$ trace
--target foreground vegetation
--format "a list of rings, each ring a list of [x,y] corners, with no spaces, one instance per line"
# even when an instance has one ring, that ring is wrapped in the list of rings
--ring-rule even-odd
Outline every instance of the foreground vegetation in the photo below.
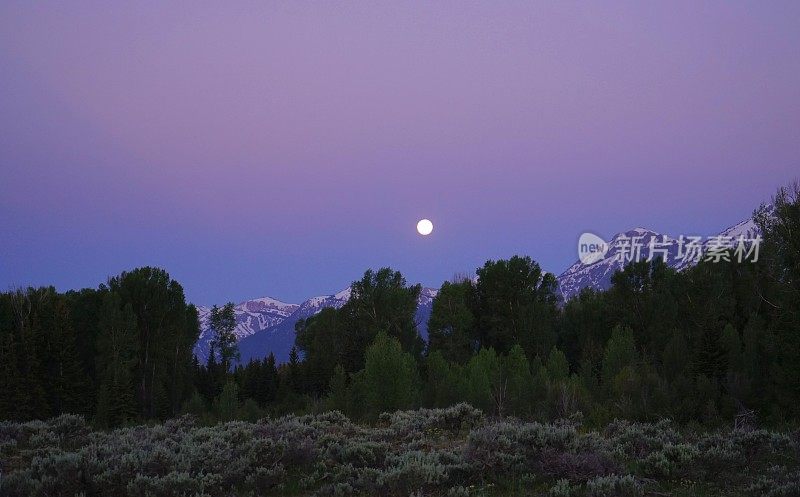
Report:
[[[800,494],[800,468],[798,464],[798,432],[785,433],[762,430],[740,430],[697,433],[682,430],[665,420],[654,423],[615,421],[598,431],[584,430],[578,417],[551,423],[523,422],[510,418],[486,418],[481,411],[464,403],[447,408],[383,413],[373,425],[355,424],[338,411],[312,415],[265,418],[255,422],[237,421],[202,427],[189,415],[151,426],[135,426],[109,431],[92,431],[79,416],[65,415],[46,421],[0,423],[0,458],[3,462],[0,494],[11,497],[34,496],[113,495],[117,496],[242,495],[440,495],[444,496],[499,495],[563,496],[708,495],[792,496]]]

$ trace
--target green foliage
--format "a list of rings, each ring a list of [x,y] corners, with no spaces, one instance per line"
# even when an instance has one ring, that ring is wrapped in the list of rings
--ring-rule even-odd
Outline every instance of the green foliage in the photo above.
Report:
[[[406,409],[413,406],[417,398],[417,385],[418,381],[415,361],[409,353],[403,351],[401,344],[397,339],[380,332],[366,352],[362,386],[366,403],[367,412],[373,417],[377,416],[380,412],[401,409]]]
[[[133,382],[137,353],[137,338],[136,319],[131,304],[121,307],[119,295],[107,291],[104,296],[97,336],[97,372],[99,381],[95,419],[100,426],[118,426],[136,418],[137,413]]]
[[[433,407],[446,407],[453,405],[466,398],[464,379],[464,370],[463,366],[449,362],[444,358],[438,349],[428,354],[425,363],[426,379],[423,398],[425,405]]]
[[[346,332],[344,315],[336,308],[326,308],[315,315],[304,320],[300,320],[296,325],[296,346],[305,354],[304,367],[306,379],[306,389],[311,392],[316,393],[324,392],[330,381],[336,366],[343,366],[342,361],[346,358],[345,341]]]
[[[614,383],[616,376],[626,368],[632,367],[635,364],[637,355],[633,336],[633,332],[630,328],[618,326],[613,329],[604,354],[602,376],[606,385],[610,387]]]
[[[231,382],[226,383],[221,393],[214,402],[214,411],[220,421],[230,421],[235,419],[239,410],[238,388],[236,383],[231,381]]]
[[[548,379],[552,382],[559,382],[567,380],[569,376],[569,364],[564,353],[554,346],[550,351],[548,358],[546,367],[547,369]]]
[[[501,412],[504,406],[505,390],[501,376],[501,367],[500,360],[493,348],[480,350],[468,363],[465,370],[466,382],[466,394],[468,402],[488,413]]]
[[[329,410],[344,412],[350,412],[350,390],[349,390],[347,374],[342,366],[336,365],[333,376],[331,379],[329,392],[327,397],[326,406]]]
[[[530,390],[533,379],[528,361],[521,346],[515,345],[504,359],[503,364],[503,373],[505,380],[507,412],[514,415],[521,416],[531,413],[533,399]]]
[[[341,309],[327,309],[308,319],[299,321],[296,325],[296,345],[303,354],[304,384],[298,386],[301,390],[314,394],[324,393],[327,389],[336,366],[341,365],[347,373],[356,373],[364,368],[366,350],[372,344],[379,332],[383,332],[399,341],[403,350],[416,359],[420,359],[424,344],[417,330],[415,319],[415,313],[421,285],[408,286],[402,274],[387,267],[377,271],[367,270],[362,279],[352,283],[350,299]]]
[[[177,281],[171,279],[167,272],[159,268],[145,267],[126,272],[108,281],[109,290],[118,295],[122,306],[130,305],[136,318],[137,342],[137,362],[134,376],[140,415],[144,417],[166,417],[178,412],[183,401],[190,395],[192,383],[192,349],[199,332],[196,309],[186,304],[183,289]]]
[[[475,315],[477,304],[476,288],[472,281],[464,278],[461,282],[444,282],[432,303],[431,315],[428,322],[429,350],[439,352],[446,360],[463,364],[467,362],[474,352],[474,347],[478,340]]]
[[[416,328],[415,317],[417,302],[421,289],[421,284],[408,286],[404,277],[397,271],[393,271],[389,268],[383,268],[375,272],[368,269],[361,280],[353,282],[351,289],[351,297],[341,310],[348,318],[350,325],[349,335],[354,335],[356,347],[346,349],[351,354],[363,351],[381,331],[398,340],[404,350],[416,358],[421,354],[424,344]],[[365,345],[359,348],[359,344]]]
[[[516,344],[520,344],[529,355],[543,354],[555,344],[555,327],[557,312],[555,292],[556,284],[553,274],[543,274],[538,264],[529,257],[515,256],[508,260],[487,261],[485,265],[477,270],[478,280],[476,287],[478,306],[478,320],[480,344],[486,348],[493,348],[502,353],[506,353]]]

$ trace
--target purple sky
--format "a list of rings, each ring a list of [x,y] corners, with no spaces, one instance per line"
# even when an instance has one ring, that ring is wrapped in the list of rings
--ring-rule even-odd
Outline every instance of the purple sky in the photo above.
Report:
[[[586,229],[605,236],[639,225],[674,234],[710,234],[742,220],[778,187],[800,174],[800,2],[551,2],[258,2],[199,6],[201,2],[5,2],[0,3],[0,286],[54,284],[61,290],[96,285],[120,271],[147,264],[164,267],[183,284],[189,299],[202,304],[269,295],[289,302],[338,291],[369,267],[393,266],[411,281],[436,286],[457,272],[471,271],[488,259],[526,253],[557,274],[576,259],[576,238]],[[421,216],[434,220],[434,234],[422,239],[414,230]]]

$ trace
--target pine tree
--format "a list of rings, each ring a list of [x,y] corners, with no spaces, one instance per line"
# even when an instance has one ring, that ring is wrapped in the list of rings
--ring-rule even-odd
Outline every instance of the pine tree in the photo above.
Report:
[[[302,384],[302,377],[301,364],[298,351],[296,346],[293,346],[290,351],[288,365],[289,385],[293,391],[298,392],[301,390]]]
[[[200,393],[206,398],[209,403],[213,402],[216,397],[220,394],[224,385],[224,377],[225,373],[219,364],[216,359],[217,353],[213,343],[209,347],[209,353],[206,364],[204,377],[201,383]]]
[[[256,398],[259,405],[263,407],[276,400],[278,389],[278,375],[274,353],[272,353],[262,362],[259,374],[259,379]]]
[[[729,371],[738,373],[742,371],[743,367],[742,360],[742,349],[741,342],[738,331],[729,322],[723,330],[723,331],[720,341],[721,346],[725,353],[727,366]]]

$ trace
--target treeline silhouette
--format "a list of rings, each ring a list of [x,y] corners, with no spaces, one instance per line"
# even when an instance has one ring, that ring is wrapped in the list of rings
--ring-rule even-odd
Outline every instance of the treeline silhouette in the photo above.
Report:
[[[59,293],[52,287],[0,293],[0,419],[23,420],[45,418],[67,412],[85,415],[101,428],[192,413],[206,420],[253,419],[269,414],[337,409],[352,417],[371,420],[384,411],[421,407],[443,407],[466,401],[490,414],[546,419],[581,414],[591,423],[602,424],[613,418],[652,420],[665,417],[711,425],[732,421],[778,423],[796,421],[800,415],[800,187],[780,188],[769,209],[762,205],[754,217],[764,237],[758,262],[704,262],[678,273],[659,260],[635,262],[613,276],[609,291],[586,290],[567,303],[559,302],[555,280],[527,256],[488,262],[477,270],[477,279],[460,278],[444,283],[433,303],[427,344],[422,340],[414,316],[420,285],[408,285],[401,274],[388,268],[368,272],[352,285],[352,298],[340,309],[329,308],[297,324],[296,345],[287,364],[277,365],[273,356],[237,366],[231,306],[214,309],[211,320],[216,336],[207,363],[200,365],[191,352],[199,332],[197,310],[185,301],[183,290],[164,270],[147,267],[125,272],[97,288]]]

